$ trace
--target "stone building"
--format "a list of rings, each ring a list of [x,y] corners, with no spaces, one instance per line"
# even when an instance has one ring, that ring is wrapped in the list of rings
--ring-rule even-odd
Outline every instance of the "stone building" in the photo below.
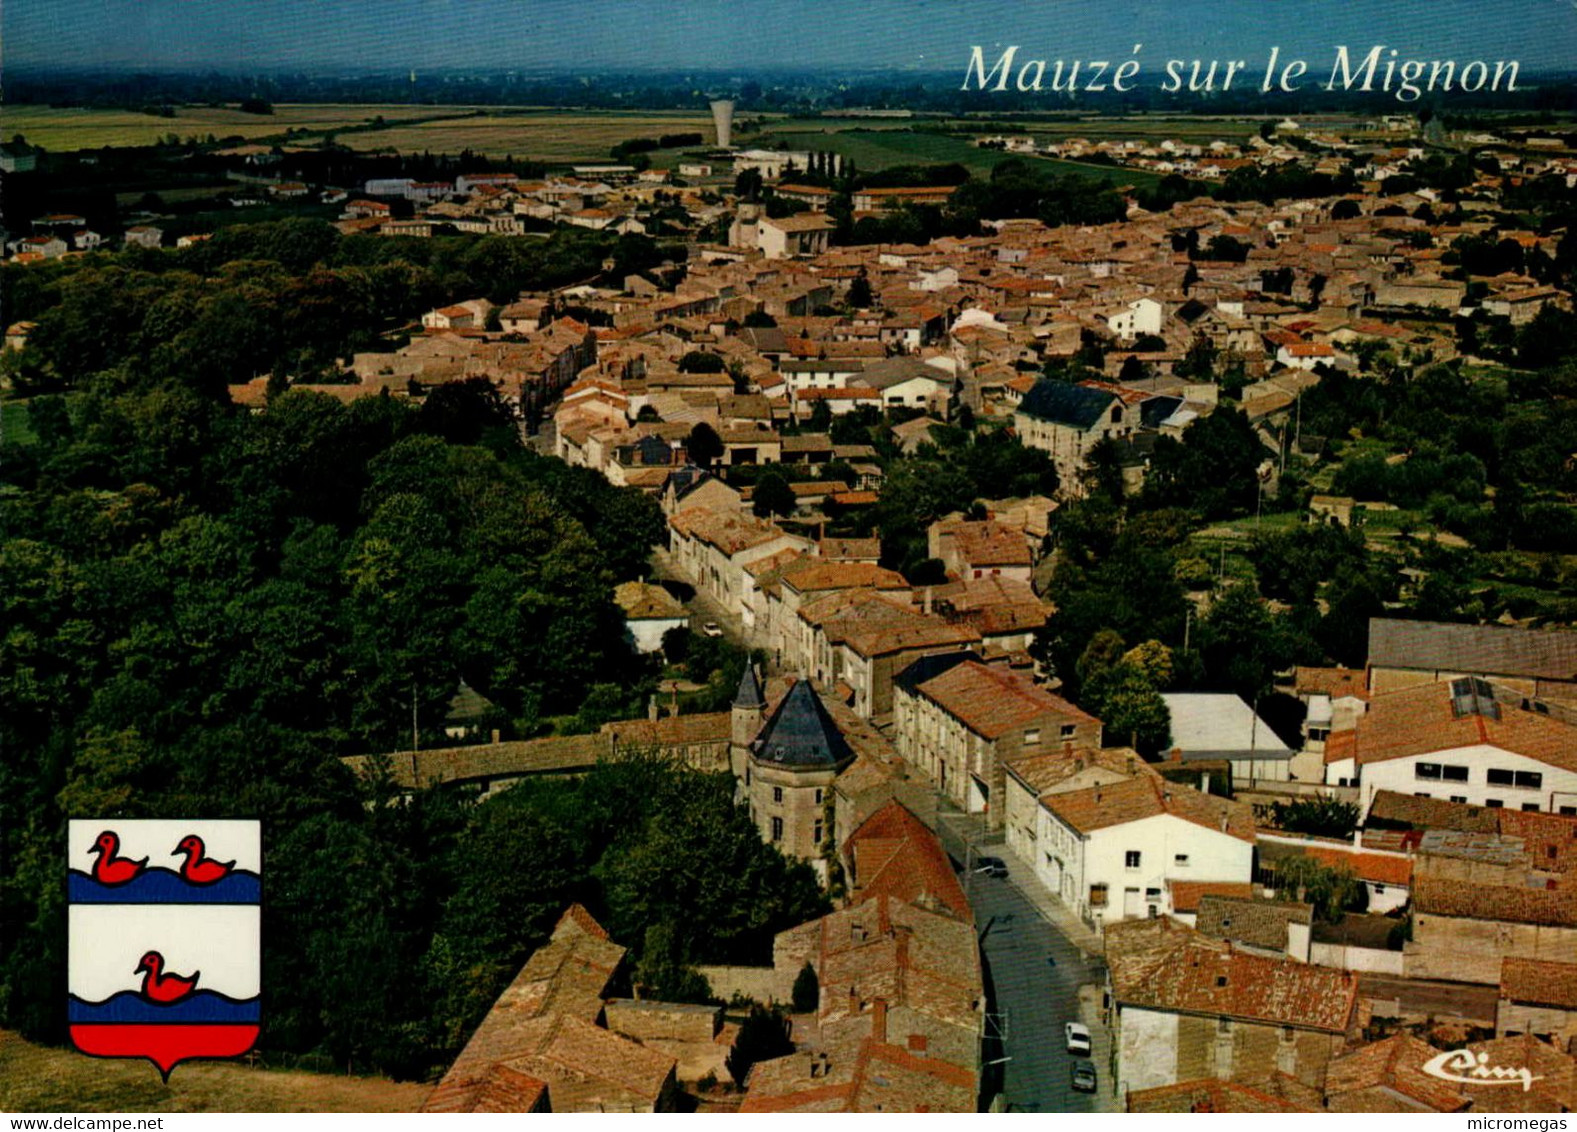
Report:
[[[821,847],[832,830],[832,790],[839,773],[854,761],[855,754],[809,682],[801,679],[793,684],[754,739],[741,749],[739,743],[753,721],[759,720],[765,701],[754,672],[746,671],[734,704],[735,755],[744,800],[763,839],[790,857],[811,862],[825,881],[827,866]]]
[[[1100,746],[1102,733],[1100,721],[1036,684],[1028,674],[981,662],[973,653],[957,652],[921,658],[894,679],[894,730],[899,753],[929,777],[941,793],[969,812],[986,812],[990,828],[1003,827],[1007,764],[1019,758],[1052,751]]]
[[[1357,1010],[1357,978],[1350,973],[1248,954],[1225,941],[1211,939],[1167,917],[1110,924],[1105,934],[1119,1094],[1205,1078],[1257,1081],[1282,1073],[1316,1089],[1323,1085],[1328,1065],[1343,1049]]]
[[[1404,950],[1407,977],[1498,985],[1502,977],[1502,962],[1507,957],[1568,962],[1577,952],[1577,894],[1570,889],[1529,888],[1524,886],[1468,885],[1426,878],[1414,885],[1412,914],[1413,937]]]

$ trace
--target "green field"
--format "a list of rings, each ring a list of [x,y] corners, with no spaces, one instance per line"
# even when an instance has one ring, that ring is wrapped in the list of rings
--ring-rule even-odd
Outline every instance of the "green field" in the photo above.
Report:
[[[1141,170],[1024,155],[974,146],[968,138],[909,129],[864,128],[810,132],[771,128],[762,135],[766,143],[782,141],[787,148],[838,153],[854,161],[859,169],[870,172],[901,165],[958,163],[978,174],[985,174],[996,165],[1011,159],[1026,159],[1051,165],[1057,173],[1072,173],[1140,188],[1154,185],[1162,175]]]
[[[128,110],[15,105],[3,107],[5,137],[23,134],[30,143],[58,152],[114,146],[149,146],[172,133],[184,139],[191,136],[202,138],[212,134],[219,138],[239,136],[249,139],[281,137],[290,129],[319,133],[365,124],[380,116],[389,123],[471,113],[464,107],[420,107],[392,105],[301,104],[276,106],[273,115],[249,114],[232,107],[179,106],[171,118]]]
[[[358,150],[392,149],[407,153],[428,151],[452,153],[467,150],[493,157],[507,156],[551,163],[610,162],[610,149],[622,141],[674,133],[701,133],[707,145],[713,138],[712,119],[706,112],[640,112],[520,111],[494,110],[484,115],[456,120],[419,122],[341,136],[338,140]]]

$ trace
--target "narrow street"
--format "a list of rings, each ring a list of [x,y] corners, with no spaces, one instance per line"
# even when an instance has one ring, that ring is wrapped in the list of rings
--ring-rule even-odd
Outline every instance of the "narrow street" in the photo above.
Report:
[[[684,603],[690,616],[690,629],[699,633],[703,625],[709,622],[717,624],[731,643],[742,648],[746,646],[743,624],[739,616],[725,609],[693,583],[679,570],[668,550],[662,547],[654,547],[650,557],[654,579],[678,582],[693,590],[693,596]]]
[[[1006,857],[999,838],[985,834],[978,817],[944,812],[938,825],[944,846],[961,867],[970,866],[962,877],[974,911],[985,971],[988,1006],[985,1079],[987,1092],[1000,1092],[1003,1111],[1054,1113],[1115,1111],[1109,1035],[1096,1017],[1103,971],[1040,909],[1035,879],[1016,861],[1008,858],[1009,877],[995,878],[972,871],[974,862],[981,854]],[[1089,1060],[1095,1065],[1100,1085],[1094,1094],[1073,1091],[1070,1070],[1076,1058],[1066,1052],[1063,1028],[1067,1021],[1082,1021],[1091,1031],[1093,1048]]]

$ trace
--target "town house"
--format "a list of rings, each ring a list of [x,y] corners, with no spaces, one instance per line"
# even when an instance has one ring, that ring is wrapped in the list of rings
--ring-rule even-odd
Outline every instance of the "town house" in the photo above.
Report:
[[[1033,842],[1035,875],[1047,891],[1092,926],[1104,927],[1121,920],[1165,913],[1169,881],[1249,883],[1254,876],[1255,828],[1250,807],[1164,780],[1153,774],[1139,773],[1118,781],[1073,790],[1040,793],[1034,811],[1034,839],[1021,827],[1018,834],[1019,845]],[[1018,780],[1018,788],[1033,791],[1034,775],[1025,772]]]
[[[1068,746],[1097,747],[1101,740],[1101,721],[1036,684],[1027,673],[983,663],[972,653],[956,652],[923,658],[907,668],[894,682],[894,735],[899,753],[930,778],[940,793],[968,812],[987,814],[989,828],[1003,827],[1006,766],[1018,758]]]
[[[1351,737],[1327,751],[1326,782],[1354,781],[1360,788],[1360,808],[1366,812],[1378,792],[1391,791],[1487,807],[1577,814],[1577,725],[1557,713],[1536,710],[1536,703],[1524,708],[1520,695],[1502,699],[1492,684],[1475,676],[1434,683],[1371,697],[1369,711],[1357,719]]]
[[[1356,1013],[1358,980],[1350,973],[1251,954],[1163,917],[1111,925],[1105,936],[1118,1095],[1206,1078],[1256,1082],[1282,1073],[1316,1090],[1323,1085],[1329,1065],[1343,1050]]]

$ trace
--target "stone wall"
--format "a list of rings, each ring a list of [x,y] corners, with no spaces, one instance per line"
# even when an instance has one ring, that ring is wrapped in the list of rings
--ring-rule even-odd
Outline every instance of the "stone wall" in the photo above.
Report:
[[[738,996],[765,1004],[791,1002],[793,983],[799,971],[782,971],[772,967],[728,966],[700,966],[699,973],[709,981],[714,997],[729,1001]]]
[[[1462,919],[1414,911],[1412,940],[1404,950],[1405,973],[1408,978],[1438,979],[1494,985],[1499,985],[1502,959],[1507,956],[1567,962],[1577,953],[1577,928]]]

